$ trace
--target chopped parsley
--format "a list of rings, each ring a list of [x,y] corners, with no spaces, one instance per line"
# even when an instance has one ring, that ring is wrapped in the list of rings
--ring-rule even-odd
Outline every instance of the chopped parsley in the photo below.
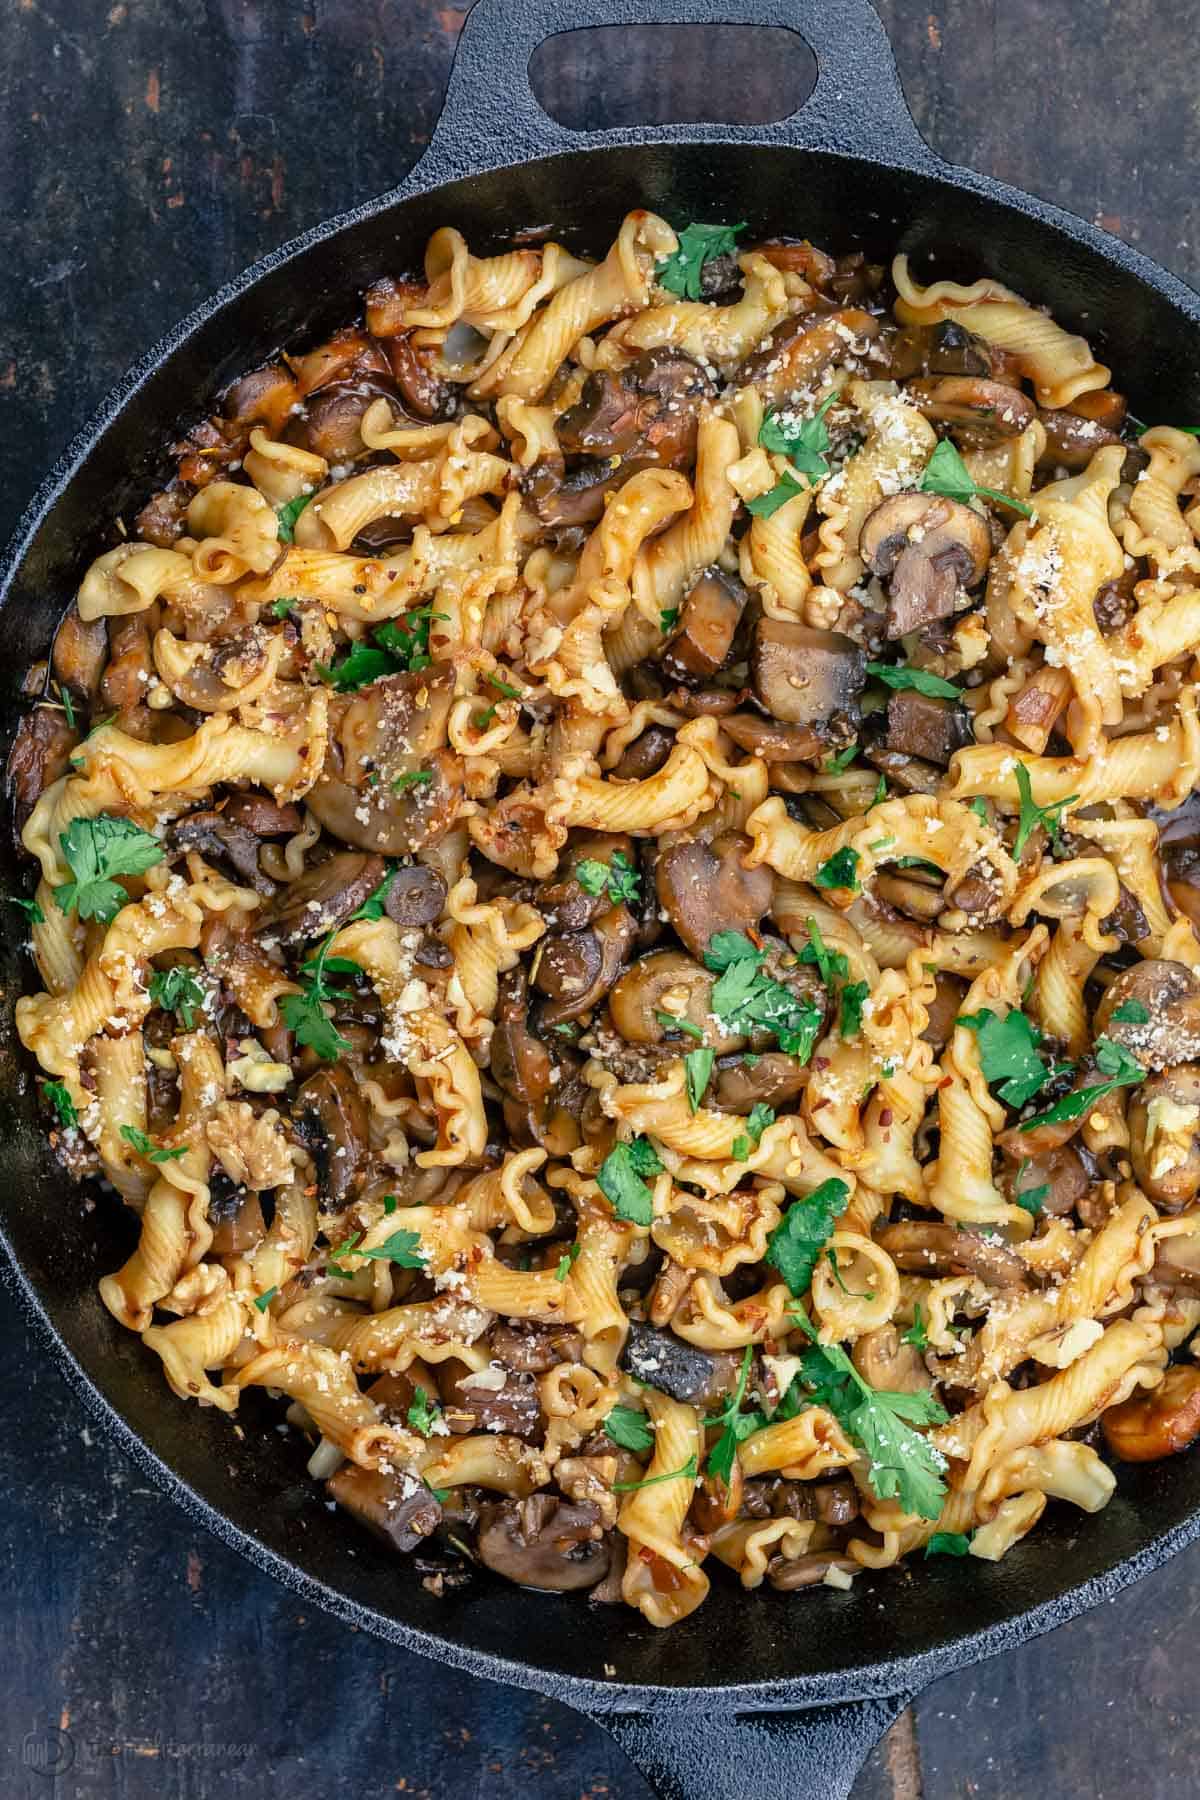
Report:
[[[1120,1023],[1143,1024],[1148,1023],[1151,1015],[1146,1007],[1134,998],[1124,1002],[1114,1010],[1111,1016],[1111,1021]]]
[[[808,491],[809,483],[797,481],[789,472],[785,471],[778,482],[769,490],[747,502],[747,510],[755,517],[770,518],[787,502]]]
[[[330,972],[358,972],[358,967],[347,959],[337,958],[328,963],[328,952],[336,932],[336,927],[323,942],[316,955],[304,964],[301,970],[302,992],[285,994],[279,1001],[279,1010],[285,1024],[293,1032],[301,1045],[311,1048],[324,1061],[333,1062],[350,1047],[349,1042],[339,1031],[324,1010],[327,1002],[350,997],[346,990],[330,987],[327,977]]]
[[[840,1290],[849,1297],[860,1298],[870,1301],[875,1299],[874,1291],[860,1292],[849,1289],[842,1275],[836,1252],[832,1247],[824,1253],[835,1281]]]
[[[377,921],[383,917],[386,900],[397,872],[397,866],[393,865],[379,884],[347,922],[358,920]]]
[[[381,1244],[365,1248],[358,1252],[364,1259],[391,1262],[402,1268],[423,1269],[427,1268],[427,1259],[420,1250],[420,1232],[400,1229],[394,1232]]]
[[[698,1110],[711,1078],[715,1057],[715,1050],[709,1047],[701,1047],[686,1054],[684,1058],[686,1089],[690,1110],[694,1113]]]
[[[403,672],[419,672],[430,666],[429,637],[431,622],[435,619],[446,619],[450,615],[434,612],[431,604],[408,611],[402,619],[387,620],[372,632],[373,644],[358,641],[339,663],[331,665],[316,664],[317,673],[339,693],[354,691],[382,677]]]
[[[847,845],[836,852],[816,869],[813,878],[813,885],[823,889],[844,888],[855,894],[859,889],[858,873],[859,852]]]
[[[1042,807],[1034,803],[1029,773],[1025,764],[1019,759],[1016,764],[1016,778],[1020,800],[1020,810],[1018,828],[1012,851],[1015,860],[1019,860],[1030,835],[1040,824],[1052,839],[1057,839],[1062,829],[1062,812],[1078,801],[1081,795],[1073,794],[1058,802]]]
[[[645,1414],[633,1408],[619,1405],[613,1407],[604,1421],[604,1430],[612,1442],[621,1448],[640,1455],[648,1453],[653,1449],[655,1439],[652,1426]]]
[[[697,1040],[703,1040],[703,1030],[686,1017],[662,1011],[656,1010],[654,1015],[656,1020],[665,1030],[687,1035]]]
[[[1102,1082],[1068,1094],[1043,1113],[1021,1124],[1018,1128],[1024,1133],[1040,1125],[1074,1120],[1085,1114],[1094,1103],[1119,1087],[1137,1084],[1145,1079],[1147,1071],[1119,1044],[1106,1036],[1100,1036],[1094,1046],[1094,1056],[1098,1067],[1106,1079]]]
[[[907,664],[887,664],[869,661],[866,665],[866,673],[893,690],[914,690],[929,697],[961,699],[961,690],[952,683],[940,677]]]
[[[635,1481],[612,1484],[611,1492],[629,1492],[660,1483],[685,1477],[694,1481],[698,1475],[698,1460],[694,1453],[679,1469],[640,1479]]]
[[[581,1246],[577,1241],[560,1257],[555,1270],[555,1279],[561,1283],[565,1283],[575,1262],[581,1251]]]
[[[978,1014],[957,1016],[956,1024],[967,1028],[976,1034],[983,1075],[989,1085],[995,1085],[998,1098],[1014,1108],[1021,1108],[1057,1076],[1070,1072],[1074,1065],[1068,1061],[1047,1065],[1039,1050],[1042,1034],[1019,1009],[1012,1009],[1003,1017],[988,1009],[982,1009]]]
[[[799,954],[800,962],[815,964],[826,987],[833,993],[838,982],[847,979],[849,972],[849,962],[844,952],[828,949],[815,919],[809,916],[806,923],[810,942]]]
[[[869,985],[865,980],[854,983],[848,983],[842,988],[840,999],[839,1030],[841,1038],[846,1039],[854,1037],[861,1029],[864,1005],[869,993]]]
[[[831,445],[824,417],[836,398],[836,392],[830,392],[811,417],[801,420],[788,410],[771,410],[764,419],[758,434],[758,444],[768,451],[786,456],[790,465],[775,488],[748,504],[750,512],[756,516],[769,517],[788,500],[830,474],[827,457]],[[795,477],[804,477],[803,486]]]
[[[254,1298],[253,1304],[260,1313],[266,1313],[271,1301],[279,1294],[279,1286],[273,1286]]]
[[[731,226],[690,223],[678,235],[678,248],[657,267],[656,276],[659,285],[681,298],[697,301],[703,298],[702,275],[704,264],[710,260],[736,252],[738,235],[747,228],[745,220]]]
[[[917,1301],[914,1305],[914,1323],[902,1334],[901,1342],[915,1348],[920,1352],[925,1352],[929,1346],[927,1329],[923,1319],[921,1302]]]
[[[636,903],[640,897],[640,875],[624,851],[616,850],[608,862],[587,858],[575,865],[574,876],[580,887],[591,896],[598,897],[606,891],[612,904]]]
[[[74,879],[53,889],[55,902],[64,913],[75,909],[82,920],[94,919],[108,924],[128,901],[128,895],[115,878],[141,874],[162,861],[164,853],[160,840],[127,819],[102,814],[93,819],[75,818],[59,840],[62,853]]]
[[[765,1261],[777,1269],[793,1296],[802,1295],[810,1286],[816,1263],[834,1228],[835,1221],[845,1210],[850,1194],[849,1184],[839,1179],[830,1178],[790,1206],[780,1222],[768,1236]]]
[[[154,1163],[161,1164],[181,1158],[186,1154],[187,1145],[169,1149],[155,1146],[154,1141],[147,1134],[132,1126],[122,1125],[119,1133],[137,1153]]]
[[[782,1050],[806,1063],[811,1055],[823,1021],[822,1009],[806,995],[800,997],[782,983],[761,972],[766,953],[756,948],[743,933],[726,930],[713,935],[703,958],[707,967],[719,975],[711,991],[709,1004],[712,1014],[732,1033],[748,1035],[761,1030],[774,1034]]]
[[[969,809],[985,826],[990,822],[985,799],[977,795],[969,802]]]
[[[1040,1214],[1045,1200],[1050,1194],[1050,1183],[1024,1188],[1017,1187],[1014,1196],[1016,1203],[1035,1218]],[[1031,1166],[1029,1159],[1024,1159],[1020,1165],[1017,1175],[1018,1184],[1027,1169]]]
[[[38,925],[45,922],[45,916],[38,902],[13,895],[2,895],[5,901],[16,906],[25,912],[31,925]]]
[[[77,1128],[79,1122],[77,1112],[65,1083],[60,1080],[42,1081],[43,1090],[46,1098],[53,1108],[62,1127],[69,1130]]]
[[[152,1001],[165,1011],[176,1012],[185,1030],[193,1030],[196,1009],[202,1007],[205,999],[205,991],[192,970],[183,965],[176,965],[164,971],[156,971],[150,976],[149,991]]]
[[[410,1429],[425,1438],[431,1437],[441,1416],[441,1407],[429,1395],[423,1387],[415,1386],[413,1399],[406,1412],[406,1422]]]
[[[955,445],[948,438],[937,445],[924,472],[920,490],[937,494],[964,503],[977,496],[982,496],[1011,508],[1027,518],[1033,518],[1033,509],[1025,503],[1013,497],[975,483]]]
[[[912,1425],[945,1423],[949,1415],[932,1393],[906,1393],[875,1389],[861,1377],[847,1353],[838,1345],[812,1345],[804,1351],[801,1363],[802,1380],[813,1390],[812,1403],[827,1407],[868,1456],[868,1484],[879,1499],[897,1499],[904,1512],[937,1519],[947,1488],[942,1474],[946,1460]]]
[[[660,626],[664,635],[669,633],[676,627],[680,614],[680,608],[672,608],[660,609]]]
[[[294,527],[300,515],[316,496],[312,493],[300,495],[277,510],[279,540],[290,545],[294,540]]]
[[[299,603],[297,596],[289,596],[276,599],[268,609],[276,619],[281,620],[288,618]]]
[[[616,1216],[636,1225],[649,1226],[653,1218],[653,1194],[643,1177],[653,1177],[662,1171],[662,1165],[653,1146],[647,1138],[639,1136],[627,1142],[618,1142],[601,1165],[596,1178],[601,1191],[612,1205]]]
[[[705,1426],[721,1426],[721,1434],[708,1456],[705,1466],[706,1473],[729,1486],[738,1444],[768,1423],[761,1410],[742,1415],[740,1410],[745,1396],[752,1360],[752,1345],[747,1345],[744,1350],[738,1378],[734,1391],[719,1412],[705,1418]]]
[[[839,774],[845,771],[853,761],[858,752],[857,741],[853,741],[833,757],[827,759],[823,766],[824,772],[832,774]]]
[[[737,1135],[732,1146],[732,1156],[742,1162],[749,1156],[752,1147],[757,1147],[763,1133],[768,1126],[775,1122],[776,1114],[773,1108],[762,1102],[756,1102],[745,1120],[745,1133]]]
[[[432,770],[418,770],[403,773],[394,778],[390,785],[393,793],[399,794],[409,790],[415,790],[430,785],[435,778]]]
[[[925,1558],[935,1555],[946,1555],[954,1557],[966,1556],[969,1552],[972,1534],[945,1532],[939,1532],[931,1535],[925,1547]]]
[[[58,690],[67,725],[72,730],[76,728],[77,720],[72,696],[68,688],[59,683]]]

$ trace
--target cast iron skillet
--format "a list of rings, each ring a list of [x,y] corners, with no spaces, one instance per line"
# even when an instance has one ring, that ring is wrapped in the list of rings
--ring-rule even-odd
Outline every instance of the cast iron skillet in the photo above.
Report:
[[[646,204],[675,222],[747,219],[751,235],[790,230],[831,248],[903,249],[944,276],[992,273],[1049,305],[1060,320],[1083,330],[1144,418],[1196,418],[1200,409],[1200,297],[1134,251],[1059,209],[935,158],[907,114],[886,37],[868,0],[479,0],[463,30],[444,111],[425,158],[403,186],[274,252],[191,316],[132,371],[46,480],[0,566],[6,653],[0,676],[0,730],[16,724],[20,674],[44,649],[89,557],[108,546],[113,515],[136,508],[160,471],[157,449],[229,379],[288,344],[341,323],[356,291],[378,274],[419,265],[426,237],[444,222],[462,227],[475,251],[502,246],[515,230],[545,223],[580,248],[603,249],[628,208]],[[395,1643],[490,1678],[530,1685],[603,1721],[665,1796],[729,1800],[751,1791],[844,1797],[867,1749],[913,1694],[936,1677],[1044,1631],[1118,1591],[1200,1533],[1200,1458],[1123,1469],[1116,1497],[1098,1518],[1053,1513],[1001,1566],[939,1559],[904,1577],[859,1578],[850,1594],[748,1595],[721,1578],[698,1614],[666,1634],[649,1630],[634,1613],[483,1581],[440,1601],[344,1518],[329,1515],[295,1452],[273,1429],[255,1430],[255,1396],[247,1396],[244,1438],[221,1415],[182,1405],[166,1391],[157,1362],[100,1307],[94,1278],[127,1255],[132,1232],[115,1205],[86,1210],[48,1158],[35,1117],[32,1082],[8,1015],[0,1030],[0,1131],[8,1149],[0,1180],[8,1277],[72,1384],[140,1465],[196,1519],[310,1601]],[[528,88],[528,58],[543,39],[566,28],[635,22],[767,24],[801,30],[819,58],[818,84],[801,112],[766,128],[693,125],[575,135],[548,120]],[[0,976],[10,997],[29,981],[16,931],[0,949]]]

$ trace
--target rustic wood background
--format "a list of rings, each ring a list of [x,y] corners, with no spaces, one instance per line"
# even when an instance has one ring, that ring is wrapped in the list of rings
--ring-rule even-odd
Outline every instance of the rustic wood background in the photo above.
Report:
[[[549,1800],[647,1800],[648,1789],[603,1733],[560,1705],[458,1676],[300,1611],[293,1599],[191,1526],[87,1427],[82,1408],[38,1356],[6,1302],[0,1314],[0,1493],[0,1619],[0,1794],[193,1800],[300,1790],[312,1800],[540,1795]],[[395,183],[418,156],[436,116],[464,8],[422,0],[0,0],[5,64],[0,150],[5,300],[0,325],[0,532],[7,532],[42,472],[127,364],[218,283],[301,228]],[[1189,47],[1200,8],[1141,0],[879,0],[916,120],[942,154],[1055,199],[1135,243],[1185,277],[1200,281],[1200,110]],[[1019,1652],[934,1686],[901,1721],[861,1776],[855,1800],[1058,1800],[1081,1795],[1149,1800],[1199,1793],[1194,1624],[1200,1605],[1200,1548],[1098,1612]],[[539,66],[573,124],[699,117],[713,109],[719,68],[731,118],[770,116],[768,84],[792,99],[806,59],[762,61],[732,33],[703,61],[693,35],[625,34],[619,61],[576,38],[553,45]]]

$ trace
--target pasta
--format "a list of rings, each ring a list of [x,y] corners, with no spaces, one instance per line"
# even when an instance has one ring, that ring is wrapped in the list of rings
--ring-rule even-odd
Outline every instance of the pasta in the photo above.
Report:
[[[1128,1460],[1155,1460],[1200,1437],[1200,721],[1200,451],[1194,430],[1137,426],[1085,340],[994,279],[922,285],[911,270],[633,211],[598,260],[535,241],[481,255],[452,224],[433,234],[421,270],[371,287],[363,321],[237,380],[175,448],[177,473],[80,577],[11,749],[8,773],[32,880],[24,908],[36,977],[15,1008],[60,1164],[137,1219],[124,1265],[97,1273],[103,1307],[157,1357],[174,1396],[237,1417],[246,1389],[266,1389],[312,1479],[439,1593],[476,1572],[628,1606],[661,1629],[702,1607],[713,1581],[781,1592],[847,1584],[915,1552],[1007,1556],[1051,1506],[1101,1510]]]

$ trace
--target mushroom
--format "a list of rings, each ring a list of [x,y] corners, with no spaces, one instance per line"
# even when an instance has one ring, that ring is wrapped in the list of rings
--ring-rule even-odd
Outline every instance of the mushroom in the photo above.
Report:
[[[702,682],[717,674],[727,660],[749,595],[741,581],[714,565],[702,571],[683,598],[676,625],[664,648],[661,659],[664,672],[672,681]]]
[[[930,1390],[932,1383],[920,1353],[913,1345],[903,1342],[894,1324],[889,1323],[867,1332],[856,1341],[852,1349],[852,1360],[857,1371],[873,1388],[913,1394]]]
[[[247,791],[232,795],[222,809],[222,817],[226,822],[242,826],[261,838],[295,835],[303,829],[303,817],[299,807],[289,804],[281,805],[264,794]]]
[[[403,331],[389,338],[385,346],[391,373],[407,410],[422,421],[435,421],[453,418],[458,400],[458,391],[452,383],[437,373],[431,354],[414,344],[411,332]]]
[[[299,397],[298,385],[290,370],[281,363],[272,363],[246,373],[225,390],[220,399],[221,416],[233,424],[248,427],[253,424],[263,423],[273,436],[277,436],[284,428]]]
[[[951,1037],[967,991],[967,983],[955,976],[940,971],[935,978],[936,990],[934,1000],[927,1006],[928,1024],[921,1034],[922,1040],[941,1050]]]
[[[1006,1151],[1015,1164],[1005,1183],[1010,1200],[1018,1202],[1020,1194],[1044,1187],[1048,1190],[1041,1199],[1041,1212],[1049,1216],[1063,1216],[1075,1210],[1089,1193],[1097,1178],[1094,1159],[1084,1147],[1070,1143],[1033,1156],[1021,1154],[1015,1146]]]
[[[133,522],[133,536],[137,542],[146,542],[163,549],[171,548],[185,532],[185,514],[192,495],[191,487],[173,479],[167,487],[154,495],[135,516]],[[103,627],[104,620],[98,620],[98,624]]]
[[[732,1393],[738,1379],[739,1358],[730,1353],[714,1354],[686,1343],[670,1331],[632,1321],[618,1361],[621,1369],[676,1400],[689,1404],[709,1404]]]
[[[808,1082],[810,1069],[796,1058],[777,1051],[768,1051],[749,1062],[741,1056],[722,1059],[716,1066],[714,1081],[704,1104],[717,1111],[747,1115],[759,1103],[777,1108],[803,1091]]]
[[[690,1023],[703,1033],[703,1042],[724,1054],[742,1047],[743,1038],[728,1034],[712,1016],[710,1009],[712,987],[716,977],[689,956],[677,951],[662,949],[640,959],[621,975],[609,997],[609,1014],[616,1032],[630,1045],[661,1045],[666,1029],[658,1015],[672,1015]]]
[[[935,765],[922,759],[889,749],[869,739],[863,746],[864,759],[886,776],[890,784],[906,793],[921,793],[935,795],[940,791],[945,773]]]
[[[918,871],[893,873],[885,869],[875,879],[875,893],[879,899],[911,917],[926,922],[933,922],[947,907],[941,883],[923,880]]]
[[[542,940],[532,983],[547,998],[539,1010],[539,1024],[550,1028],[580,1017],[591,1010],[612,987],[631,952],[637,929],[636,922],[626,906],[612,907],[585,930],[551,935]]]
[[[1108,1448],[1119,1460],[1131,1462],[1157,1461],[1187,1448],[1200,1434],[1200,1368],[1190,1365],[1177,1365],[1169,1369],[1158,1387],[1146,1393],[1139,1392],[1101,1414],[1101,1429]]]
[[[530,1030],[527,1020],[527,976],[523,965],[518,964],[500,978],[495,1024],[490,1047],[490,1070],[495,1081],[506,1094],[521,1102],[536,1106],[545,1099],[553,1080],[554,1060],[546,1044]]]
[[[656,866],[656,886],[659,903],[682,942],[697,957],[703,956],[714,933],[725,930],[744,933],[756,929],[771,907],[776,877],[766,864],[748,870],[742,862],[750,841],[741,833],[727,831],[710,844],[701,839],[673,844],[659,854]]]
[[[1193,1201],[1200,1190],[1200,1066],[1183,1063],[1151,1076],[1131,1091],[1127,1116],[1134,1174],[1139,1186],[1152,1202],[1170,1212],[1178,1212]]]
[[[1042,409],[1038,414],[1046,433],[1046,447],[1041,460],[1045,463],[1075,470],[1084,469],[1098,449],[1123,442],[1121,436],[1100,420],[1085,417],[1072,409]]]
[[[899,690],[891,693],[888,701],[886,745],[888,749],[945,768],[955,752],[973,742],[973,733],[968,710],[944,698],[926,695],[914,690]]]
[[[434,923],[442,914],[447,892],[447,882],[436,869],[424,864],[415,864],[408,866],[394,866],[384,901],[384,912],[402,929],[413,929]]]
[[[500,1319],[491,1328],[487,1341],[491,1359],[509,1369],[532,1374],[542,1374],[562,1363],[579,1363],[583,1358],[584,1341],[580,1332],[569,1326],[518,1319]]]
[[[366,455],[369,451],[361,436],[361,422],[366,411],[377,399],[384,398],[397,410],[392,383],[375,378],[334,383],[326,386],[307,403],[304,413],[292,419],[285,440],[323,458],[332,465],[344,465]]]
[[[246,826],[230,821],[222,812],[207,810],[190,814],[172,824],[169,835],[172,844],[185,850],[193,850],[231,866],[238,877],[250,884],[257,893],[270,897],[276,893],[275,883],[262,874],[259,865],[260,841]]]
[[[1016,387],[977,376],[952,376],[910,382],[905,394],[927,419],[949,425],[955,432],[959,439],[980,446],[1019,436],[1039,416],[1034,402]]]
[[[953,321],[945,321],[933,326],[905,326],[890,340],[888,370],[894,378],[904,379],[917,375],[988,377],[993,373],[995,353],[985,340]]]
[[[902,1272],[927,1276],[972,1273],[991,1286],[1007,1290],[1028,1287],[1028,1275],[1024,1262],[1005,1245],[968,1230],[956,1230],[952,1225],[930,1221],[909,1220],[888,1225],[879,1233],[878,1242]]]
[[[1200,975],[1182,963],[1159,959],[1147,959],[1122,972],[1109,986],[1096,1012],[1095,1030],[1123,1046],[1144,1068],[1157,1071],[1179,1064],[1200,1060]],[[1139,1016],[1136,1020],[1117,1016],[1132,1003]]]
[[[651,725],[628,744],[611,773],[613,779],[621,781],[643,780],[658,772],[666,762],[674,745],[674,733],[665,726]]]
[[[322,936],[347,921],[379,885],[387,871],[383,858],[352,851],[342,851],[311,867],[295,881],[285,886],[265,922],[284,946],[293,947]]]
[[[814,1484],[773,1475],[746,1479],[743,1490],[743,1511],[749,1518],[762,1519],[785,1516],[801,1521],[812,1519],[814,1515],[812,1495]]]
[[[328,1494],[391,1548],[402,1553],[409,1553],[434,1532],[442,1518],[442,1507],[433,1491],[412,1474],[366,1468],[346,1461],[326,1483]]]
[[[258,1192],[243,1190],[235,1185],[219,1163],[210,1173],[208,1185],[209,1192],[206,1213],[207,1222],[212,1229],[211,1255],[217,1257],[245,1254],[257,1246],[265,1236],[267,1229]]]
[[[822,726],[840,711],[855,719],[858,715],[858,700],[866,679],[864,651],[850,639],[835,633],[816,630],[785,620],[762,617],[755,626],[751,656],[751,678],[756,698],[770,717],[788,724]]]
[[[354,1075],[341,1061],[318,1070],[299,1086],[293,1109],[293,1122],[297,1137],[314,1158],[320,1190],[320,1204],[325,1210],[340,1211],[361,1191],[366,1178],[369,1143],[369,1121],[366,1103]]]
[[[617,373],[596,371],[588,377],[577,404],[559,416],[555,426],[558,444],[566,453],[632,459],[637,466],[679,467],[693,459],[700,404],[715,395],[715,384],[703,368],[687,353],[671,345],[644,350],[628,368]]]
[[[773,1589],[786,1592],[821,1585],[831,1570],[851,1576],[862,1572],[862,1565],[849,1556],[833,1549],[826,1549],[807,1553],[792,1561],[782,1556],[771,1557],[767,1569],[767,1578]]]
[[[787,317],[774,328],[765,343],[745,359],[735,375],[733,385],[738,388],[753,385],[761,396],[764,406],[779,406],[805,390],[811,392],[831,363],[845,361],[852,340],[872,341],[880,335],[881,320],[857,306],[846,306],[831,312],[811,312]]]
[[[836,747],[827,736],[808,726],[788,726],[750,712],[733,712],[721,718],[721,729],[741,748],[769,763],[789,763],[822,760]]]
[[[546,1591],[575,1591],[595,1586],[606,1575],[611,1559],[610,1542],[601,1530],[598,1508],[591,1502],[572,1504],[542,1490],[523,1499],[484,1503],[480,1513],[477,1543],[478,1556],[485,1566],[521,1586]]]
[[[108,638],[105,619],[101,617],[86,623],[80,617],[77,604],[73,602],[60,621],[55,635],[51,659],[52,671],[60,687],[69,689],[72,694],[90,707],[98,693],[108,652]]]
[[[531,1374],[489,1367],[460,1375],[443,1388],[445,1418],[451,1434],[462,1435],[476,1431],[496,1431],[530,1441],[542,1434],[542,1417],[538,1387]]]
[[[622,866],[613,859],[620,855],[628,867],[634,867],[634,841],[625,834],[588,833],[577,835],[564,851],[554,877],[540,884],[535,895],[535,903],[548,924],[568,932],[578,931],[591,924],[613,905],[609,889],[611,872]],[[596,894],[581,884],[578,875],[580,865],[587,862],[604,864],[609,874]]]
[[[441,839],[457,816],[463,793],[462,759],[444,747],[454,677],[446,668],[439,672],[401,673],[376,680],[348,701],[331,704],[331,739],[323,774],[306,798],[309,809],[325,829],[351,846],[391,857],[414,854]]]
[[[79,732],[67,723],[62,712],[46,706],[36,706],[21,718],[8,756],[7,777],[13,809],[15,831],[20,833],[45,788],[67,772],[71,755],[79,741]]]
[[[889,580],[885,636],[896,640],[924,624],[953,614],[960,591],[974,587],[983,579],[991,555],[991,540],[986,518],[965,505],[936,494],[908,491],[885,498],[866,518],[860,534],[859,553],[875,575]]]

